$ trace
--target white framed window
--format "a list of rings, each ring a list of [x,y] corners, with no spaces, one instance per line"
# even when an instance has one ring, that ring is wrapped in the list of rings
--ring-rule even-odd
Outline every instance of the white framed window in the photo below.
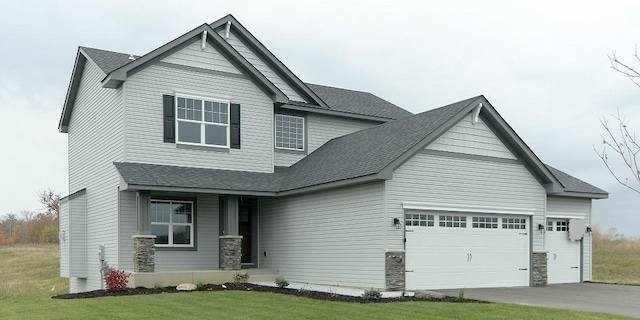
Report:
[[[279,114],[275,114],[275,147],[278,149],[304,151],[305,140],[304,117]]]
[[[433,227],[434,225],[434,215],[420,214],[405,214],[405,225],[408,226],[412,226]]]
[[[472,228],[496,229],[498,228],[498,218],[494,217],[475,217],[475,215],[472,219]]]
[[[224,147],[229,148],[229,109],[230,101],[224,100],[182,95],[176,95],[175,99],[176,111],[176,142],[182,144]]]
[[[555,222],[556,226],[556,231],[568,231],[568,221],[557,221]]]
[[[502,218],[502,229],[522,229],[522,230],[526,229],[526,219],[524,218]]]
[[[151,234],[156,236],[155,243],[157,247],[194,247],[194,203],[191,201],[165,200],[160,200],[152,199],[150,207]]]
[[[547,231],[552,231],[555,229],[553,228],[554,224],[553,221],[548,220],[547,223]]]
[[[467,227],[466,222],[466,216],[441,215],[439,217],[439,227],[454,228],[465,228]]]

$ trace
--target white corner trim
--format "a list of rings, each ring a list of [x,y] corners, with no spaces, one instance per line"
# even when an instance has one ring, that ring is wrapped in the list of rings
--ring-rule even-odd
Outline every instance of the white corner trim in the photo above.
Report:
[[[535,212],[518,208],[496,207],[480,206],[460,205],[446,204],[426,203],[404,202],[402,204],[404,210],[425,210],[442,211],[453,212],[476,213],[504,214],[507,215],[520,215],[533,216]]]
[[[585,218],[584,216],[580,216],[565,214],[548,214],[547,213],[546,218],[557,219],[579,219],[584,220]]]

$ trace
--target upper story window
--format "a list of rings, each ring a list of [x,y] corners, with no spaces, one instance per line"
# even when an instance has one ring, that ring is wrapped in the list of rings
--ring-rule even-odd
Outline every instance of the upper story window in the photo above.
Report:
[[[304,139],[304,117],[279,114],[275,114],[275,147],[279,149],[294,150],[303,151],[305,142]]]
[[[176,96],[176,137],[178,143],[223,147],[229,147],[229,101],[181,96]]]

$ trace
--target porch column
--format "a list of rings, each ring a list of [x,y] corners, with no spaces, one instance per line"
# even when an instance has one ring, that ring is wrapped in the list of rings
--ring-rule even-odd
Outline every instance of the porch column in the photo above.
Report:
[[[133,255],[134,263],[134,272],[155,272],[155,240],[156,236],[150,235],[133,235],[134,249]]]
[[[243,237],[239,235],[239,200],[238,196],[230,195],[226,197],[224,209],[224,235],[219,237],[220,249],[220,264],[222,269],[227,270],[237,270],[241,269],[241,257],[242,253],[241,246]]]
[[[138,206],[137,210],[138,232],[139,235],[150,235],[150,221],[149,217],[150,203],[150,191],[139,191],[136,196],[137,196],[137,202]]]
[[[230,195],[226,197],[226,202],[224,216],[224,231],[225,231],[224,235],[237,236],[239,233],[239,200],[238,196]]]

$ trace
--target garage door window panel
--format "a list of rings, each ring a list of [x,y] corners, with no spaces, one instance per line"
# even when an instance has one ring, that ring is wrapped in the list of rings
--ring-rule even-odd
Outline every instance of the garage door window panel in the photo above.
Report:
[[[502,218],[502,229],[515,229],[519,230],[522,229],[522,230],[526,229],[526,219],[522,218]]]
[[[444,215],[440,215],[439,218],[439,225],[440,227],[451,228],[466,228],[467,226],[466,220],[467,218],[468,217],[464,216]]]
[[[472,228],[487,229],[497,229],[498,227],[498,218],[494,217],[477,217],[477,216],[472,218]]]
[[[405,214],[405,222],[406,226],[414,226],[429,227],[433,227],[435,223],[434,215],[420,214]]]

